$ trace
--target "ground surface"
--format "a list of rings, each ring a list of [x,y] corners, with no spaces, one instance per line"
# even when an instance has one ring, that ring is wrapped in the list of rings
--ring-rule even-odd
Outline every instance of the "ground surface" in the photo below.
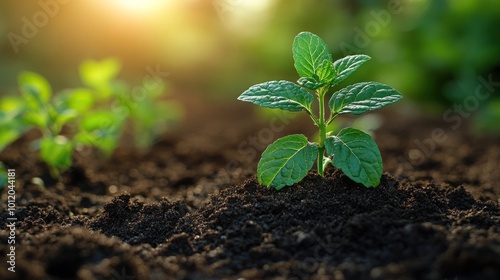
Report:
[[[500,279],[500,171],[500,143],[498,138],[469,136],[465,125],[455,130],[447,124],[428,120],[410,120],[399,113],[384,113],[385,125],[374,135],[383,155],[385,172],[378,188],[368,190],[352,182],[338,170],[329,168],[325,179],[312,172],[300,183],[278,192],[258,185],[254,176],[258,157],[268,142],[288,133],[305,133],[310,136],[314,131],[306,118],[292,123],[283,117],[257,122],[246,105],[239,107],[219,105],[210,112],[200,111],[195,103],[186,122],[196,124],[185,127],[156,144],[150,152],[142,153],[123,147],[108,161],[86,151],[75,154],[76,162],[60,183],[51,180],[46,169],[29,147],[29,140],[35,133],[11,146],[0,158],[10,168],[16,168],[17,180],[16,274],[6,269],[7,229],[4,225],[0,232],[1,262],[0,279],[319,279]],[[2,193],[1,220],[6,221],[5,202],[7,197],[5,188]],[[29,182],[35,175],[45,180],[45,189]],[[442,129],[444,136],[431,138],[435,129]]]

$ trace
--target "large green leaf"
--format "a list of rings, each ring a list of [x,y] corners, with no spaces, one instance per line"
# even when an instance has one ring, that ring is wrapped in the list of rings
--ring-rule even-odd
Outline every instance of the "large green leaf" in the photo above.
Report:
[[[51,95],[51,87],[48,81],[42,76],[36,73],[32,72],[22,72],[18,77],[18,81],[21,92],[25,95],[25,98],[30,99],[31,102],[36,102],[37,106],[41,108],[41,104],[49,102]]]
[[[371,59],[368,55],[350,55],[335,61],[333,65],[334,70],[336,74],[336,76],[332,83],[333,84],[337,84],[343,81],[351,74],[359,68],[362,64]]]
[[[40,153],[41,159],[49,165],[58,169],[62,170],[66,169],[70,167],[72,163],[72,155],[73,145],[68,139],[63,136],[57,136],[53,138],[42,138],[40,146]]]
[[[315,74],[319,74],[317,72],[324,60],[326,60],[332,63],[333,59],[325,42],[318,36],[309,32],[301,32],[295,37],[292,48],[294,63],[294,65],[298,73],[302,77],[311,77]]]
[[[299,134],[284,137],[274,142],[265,150],[259,163],[257,171],[259,183],[278,189],[278,190],[286,186],[290,186],[304,178],[312,167],[318,154],[318,147],[314,144],[309,143],[306,136]]]
[[[298,111],[305,110],[310,111],[311,105],[313,101],[313,96],[303,88],[289,81],[271,81],[259,84],[258,84],[251,87],[238,97],[238,100],[250,102],[263,107],[272,108],[277,108],[290,111]]]
[[[327,137],[325,141],[325,146],[328,154],[333,156],[333,165],[341,169],[345,174],[354,181],[362,184],[366,187],[375,187],[379,185],[383,167],[381,155],[379,150],[376,144],[371,137],[371,136],[359,130],[352,128],[345,128],[336,136]]]
[[[370,110],[374,110],[393,103],[402,98],[402,96],[399,92],[387,85],[374,82],[364,82],[352,85],[338,91],[333,94],[329,102],[330,109],[335,113],[339,114],[350,113],[357,115]]]

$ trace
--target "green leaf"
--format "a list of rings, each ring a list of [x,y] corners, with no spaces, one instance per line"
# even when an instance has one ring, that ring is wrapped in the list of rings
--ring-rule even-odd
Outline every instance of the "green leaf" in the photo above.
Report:
[[[359,130],[352,128],[345,128],[336,136],[327,137],[325,141],[325,146],[328,154],[333,156],[333,165],[341,169],[348,177],[354,181],[362,184],[366,187],[375,187],[379,185],[383,167],[381,154],[376,144],[371,137],[371,136]]]
[[[24,96],[27,107],[26,113],[29,114],[38,114],[40,118],[45,119],[44,123],[48,122],[48,113],[49,103],[45,101],[43,101],[37,89],[33,87],[25,87],[23,91],[24,92]]]
[[[74,140],[79,144],[96,147],[102,151],[109,157],[115,149],[116,149],[124,122],[124,119],[110,112],[104,111],[98,111],[84,117],[80,124],[80,132],[75,135]]]
[[[41,76],[35,73],[29,72],[23,72],[18,77],[20,89],[24,99],[24,103],[26,107],[24,111],[19,117],[27,124],[31,124],[43,129],[49,126],[51,118],[50,114],[51,108],[50,102],[51,92],[50,86],[46,80]]]
[[[24,102],[21,98],[17,97],[8,96],[3,98],[0,101],[0,123],[4,120],[10,120],[16,118],[21,115],[24,110],[25,110],[25,106]]]
[[[90,131],[103,129],[109,132],[114,132],[120,129],[121,125],[121,120],[119,116],[111,112],[105,111],[96,111],[88,115],[81,121],[80,126],[81,130]]]
[[[18,81],[21,92],[25,95],[25,98],[32,99],[32,102],[36,102],[37,106],[41,108],[41,104],[49,102],[51,95],[51,87],[48,81],[42,76],[36,73],[32,72],[22,72],[18,77]]]
[[[112,58],[108,58],[100,61],[90,60],[84,61],[80,66],[80,76],[84,84],[91,87],[99,87],[109,83],[113,79],[117,76],[121,69],[120,61]]]
[[[329,102],[330,109],[335,113],[339,114],[350,113],[357,115],[370,110],[375,110],[395,102],[402,98],[402,96],[399,92],[387,85],[374,82],[364,82],[352,85],[338,91],[333,94]]]
[[[55,102],[58,112],[67,109],[71,109],[79,113],[83,113],[88,111],[92,107],[94,103],[94,95],[92,91],[88,89],[84,88],[75,88],[77,89],[66,90],[57,96]]]
[[[21,120],[9,120],[11,121],[4,122],[0,122],[0,151],[4,150],[7,146],[19,138],[28,128]]]
[[[64,170],[70,167],[72,163],[72,155],[73,145],[66,137],[62,136],[57,136],[54,138],[45,138],[41,139],[40,148],[40,153],[41,159],[49,165],[56,168],[60,170]]]
[[[319,78],[320,81],[326,84],[331,84],[335,77],[336,77],[336,73],[334,67],[334,66],[331,61],[327,60],[323,60],[318,69],[317,74]]]
[[[59,130],[67,123],[77,118],[79,114],[78,113],[76,110],[70,109],[67,109],[60,111],[56,114],[55,119],[55,123],[57,124],[58,130]]]
[[[301,32],[295,37],[292,48],[294,63],[294,65],[298,73],[302,77],[311,77],[315,74],[318,74],[318,70],[325,59],[326,61],[333,62],[332,56],[329,51],[328,47],[322,39],[316,35],[309,32]]]
[[[362,64],[371,59],[368,55],[352,55],[351,56],[347,56],[338,60],[334,62],[333,66],[336,76],[332,83],[333,84],[337,84],[343,81],[351,74],[359,68]]]
[[[312,167],[318,155],[318,148],[316,145],[309,143],[306,136],[299,134],[284,137],[274,142],[265,150],[259,163],[257,171],[259,183],[273,188],[280,189],[286,186],[290,186],[304,178]]]
[[[27,110],[22,116],[22,118],[23,122],[29,125],[33,125],[39,128],[43,128],[48,127],[49,120],[48,116],[45,112],[37,111],[31,111]]]
[[[290,111],[298,111],[305,110],[310,111],[311,105],[313,101],[313,96],[303,88],[289,81],[271,81],[252,86],[237,98],[238,100],[250,102],[263,107],[272,108],[277,108]]]
[[[296,82],[300,85],[311,90],[315,90],[325,85],[325,83],[319,82],[314,78],[312,77],[302,77]]]

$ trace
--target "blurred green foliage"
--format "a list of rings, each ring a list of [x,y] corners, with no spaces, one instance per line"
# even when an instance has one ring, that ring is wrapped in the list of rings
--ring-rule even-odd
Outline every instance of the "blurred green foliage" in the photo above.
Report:
[[[131,87],[124,81],[115,79],[121,70],[121,66],[117,59],[109,58],[100,61],[88,60],[82,63],[80,67],[80,76],[83,83],[91,89],[96,99],[107,106],[111,105],[111,110],[104,108],[83,120],[80,127],[81,133],[76,137],[90,143],[95,143],[108,154],[114,150],[121,134],[122,126],[129,120],[132,127],[131,133],[136,147],[143,150],[149,147],[164,133],[182,118],[183,114],[182,107],[176,102],[162,99],[168,94],[167,85],[160,77],[149,74],[145,77],[141,85]],[[107,122],[101,122],[104,118]]]
[[[356,79],[363,80],[369,79],[378,80],[391,85],[405,93],[405,97],[421,105],[426,113],[433,113],[439,116],[456,104],[461,105],[467,97],[473,96],[480,82],[477,78],[493,76],[493,82],[500,76],[500,56],[498,51],[500,47],[500,1],[436,1],[426,0],[404,1],[323,1],[316,5],[301,1],[288,1],[280,0],[275,6],[279,13],[279,19],[273,20],[273,28],[266,30],[262,41],[269,41],[273,34],[280,33],[279,38],[299,30],[311,30],[324,37],[328,44],[334,46],[331,50],[335,59],[346,54],[366,53],[372,57],[370,64],[356,75]],[[471,112],[481,116],[473,119],[477,127],[489,132],[500,132],[498,110],[500,96],[496,88],[487,100],[482,101],[478,109]],[[281,58],[292,50],[286,49],[287,43],[282,43],[285,48],[268,55],[271,50],[256,47],[254,52],[260,54],[253,60],[268,66],[268,72],[280,71],[283,76],[291,75],[285,70],[281,70],[270,66],[280,62],[291,66],[291,62]],[[276,75],[262,71],[255,76]],[[287,41],[293,37],[288,35]]]
[[[80,68],[80,75],[83,82],[87,87],[83,88],[66,89],[57,94],[53,94],[52,87],[44,77],[34,72],[23,72],[18,76],[19,88],[23,97],[7,96],[0,99],[0,152],[31,128],[35,128],[41,131],[41,137],[33,143],[40,152],[40,157],[49,167],[53,177],[58,178],[61,172],[69,168],[72,164],[73,151],[85,146],[96,147],[108,156],[116,149],[127,125],[131,123],[133,136],[137,148],[146,149],[174,123],[180,119],[182,111],[179,105],[175,102],[166,101],[162,99],[166,89],[162,79],[156,79],[146,85],[138,86],[132,89],[127,83],[115,79],[121,68],[120,63],[114,59],[107,59],[100,61],[85,61]]]
[[[0,36],[0,95],[13,91],[17,73],[29,69],[47,76],[55,88],[69,87],[79,82],[70,74],[78,63],[91,57],[117,57],[125,64],[123,77],[134,82],[144,76],[144,65],[160,64],[173,74],[168,78],[173,86],[172,91],[181,95],[187,92],[231,101],[249,86],[270,77],[289,80],[299,78],[291,69],[290,46],[294,35],[301,31],[308,30],[321,36],[331,48],[335,60],[347,54],[364,53],[372,57],[370,64],[360,71],[352,82],[375,80],[391,85],[405,94],[405,102],[411,101],[420,104],[424,113],[434,113],[439,117],[455,104],[462,104],[467,97],[473,95],[478,83],[478,76],[499,78],[500,16],[500,1],[492,0],[471,1],[467,0],[320,0],[316,1],[286,0],[251,1],[213,0],[207,1],[171,1],[175,6],[157,10],[154,14],[143,16],[127,14],[115,7],[103,5],[104,1],[89,1],[73,2],[60,8],[60,13],[52,18],[27,44],[21,44],[19,53],[15,53],[7,36]],[[1,1],[0,6],[0,32],[21,34],[24,16],[29,20],[40,8],[36,2]],[[486,127],[499,122],[495,109],[500,99],[497,88],[487,100],[482,101],[473,118],[479,127]],[[118,67],[108,60],[110,66],[101,68],[101,77],[112,76]],[[87,80],[95,88],[103,81]]]

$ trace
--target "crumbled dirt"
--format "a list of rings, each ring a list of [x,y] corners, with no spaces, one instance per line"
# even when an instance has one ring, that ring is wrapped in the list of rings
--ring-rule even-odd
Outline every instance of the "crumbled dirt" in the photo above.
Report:
[[[201,124],[196,127],[185,127],[155,144],[151,150],[142,153],[124,145],[109,160],[84,150],[76,153],[74,166],[65,173],[62,182],[54,181],[29,146],[36,132],[15,143],[0,155],[0,159],[10,168],[16,168],[16,218],[16,273],[7,272],[6,253],[2,253],[0,279],[370,279],[500,279],[500,173],[496,170],[500,164],[499,138],[471,136],[466,126],[454,131],[447,124],[427,119],[411,119],[395,112],[384,112],[385,125],[374,134],[384,159],[384,173],[379,188],[367,189],[351,181],[338,170],[330,167],[324,179],[313,171],[300,183],[277,192],[259,185],[255,177],[256,162],[267,142],[289,133],[314,134],[314,129],[306,118],[297,118],[292,125],[283,119],[273,122],[273,132],[269,121],[256,122],[247,106],[216,106],[209,112],[197,109],[203,104],[193,104],[187,122]],[[8,229],[5,224],[0,232],[0,248],[7,253]],[[443,129],[447,140],[437,142],[431,138],[434,129]],[[45,180],[45,188],[31,183],[32,176]],[[6,204],[2,203],[1,220],[7,221]],[[2,201],[8,200],[5,188],[2,193]]]

